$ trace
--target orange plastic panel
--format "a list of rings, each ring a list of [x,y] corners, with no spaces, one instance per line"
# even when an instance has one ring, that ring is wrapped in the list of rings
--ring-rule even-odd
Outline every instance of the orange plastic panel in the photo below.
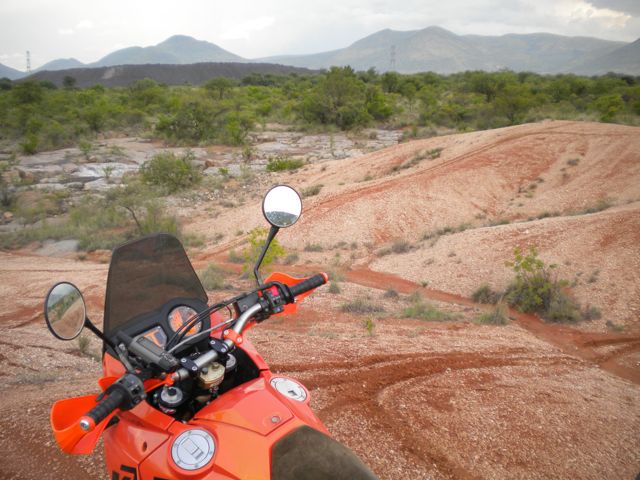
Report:
[[[51,409],[50,420],[55,439],[61,449],[67,453],[80,454],[88,454],[92,452],[106,426],[114,413],[111,414],[90,432],[82,430],[79,425],[79,420],[90,410],[97,404],[95,395],[86,395],[88,396],[76,397],[62,400],[55,402]]]
[[[273,272],[265,279],[265,283],[272,282],[279,282],[287,285],[288,286],[292,286],[307,279],[305,278],[295,278],[280,272]],[[289,304],[284,307],[284,311],[280,313],[272,315],[274,316],[291,314],[295,314],[297,310],[297,303],[307,296],[313,292],[313,289],[296,297],[296,303]]]

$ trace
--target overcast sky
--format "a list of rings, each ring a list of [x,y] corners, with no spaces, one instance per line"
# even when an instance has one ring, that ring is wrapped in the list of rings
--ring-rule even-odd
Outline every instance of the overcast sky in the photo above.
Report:
[[[640,37],[640,0],[325,0],[306,1],[296,0],[227,1],[209,0],[70,0],[53,2],[49,0],[0,0],[0,63],[19,69],[25,70],[25,51],[30,50],[33,69],[55,58],[73,57],[85,63],[92,62],[117,49],[125,47],[154,45],[175,34],[183,34],[212,42],[243,57],[252,58],[281,54],[312,53],[345,47],[358,39],[382,29],[411,30],[437,25],[459,34],[501,35],[507,33],[548,32],[565,35],[585,35],[614,40],[632,41]]]

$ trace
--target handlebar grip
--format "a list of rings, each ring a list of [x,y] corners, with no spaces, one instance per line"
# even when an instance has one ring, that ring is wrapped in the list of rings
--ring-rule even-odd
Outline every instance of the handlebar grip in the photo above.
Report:
[[[327,283],[329,279],[326,273],[320,273],[306,279],[296,284],[289,287],[290,292],[294,297],[304,293]]]
[[[120,407],[123,402],[127,397],[125,391],[118,389],[114,389],[105,399],[90,410],[86,415],[88,417],[92,419],[95,425],[97,425],[105,419],[110,414],[115,410]]]

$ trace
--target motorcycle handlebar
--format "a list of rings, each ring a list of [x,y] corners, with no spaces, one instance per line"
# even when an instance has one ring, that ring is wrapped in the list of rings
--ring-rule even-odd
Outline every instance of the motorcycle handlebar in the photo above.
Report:
[[[327,283],[329,279],[327,273],[319,273],[300,282],[296,284],[289,287],[291,294],[295,297],[304,293],[308,291],[316,288]]]
[[[83,430],[90,431],[114,411],[119,408],[127,397],[126,393],[123,390],[115,389],[101,402],[91,409],[80,421],[80,425]]]

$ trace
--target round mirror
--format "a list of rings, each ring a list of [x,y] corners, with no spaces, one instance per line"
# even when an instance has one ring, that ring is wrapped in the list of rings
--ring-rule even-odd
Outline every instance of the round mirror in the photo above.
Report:
[[[300,196],[292,187],[285,185],[278,185],[269,190],[265,196],[263,202],[263,213],[268,222],[275,227],[284,228],[292,225],[297,221],[300,216],[302,207]]]
[[[76,286],[67,282],[62,282],[55,285],[49,292],[46,298],[44,312],[48,328],[54,336],[62,340],[71,340],[77,337],[81,332],[85,322],[86,316],[86,308],[84,300],[80,292]]]

